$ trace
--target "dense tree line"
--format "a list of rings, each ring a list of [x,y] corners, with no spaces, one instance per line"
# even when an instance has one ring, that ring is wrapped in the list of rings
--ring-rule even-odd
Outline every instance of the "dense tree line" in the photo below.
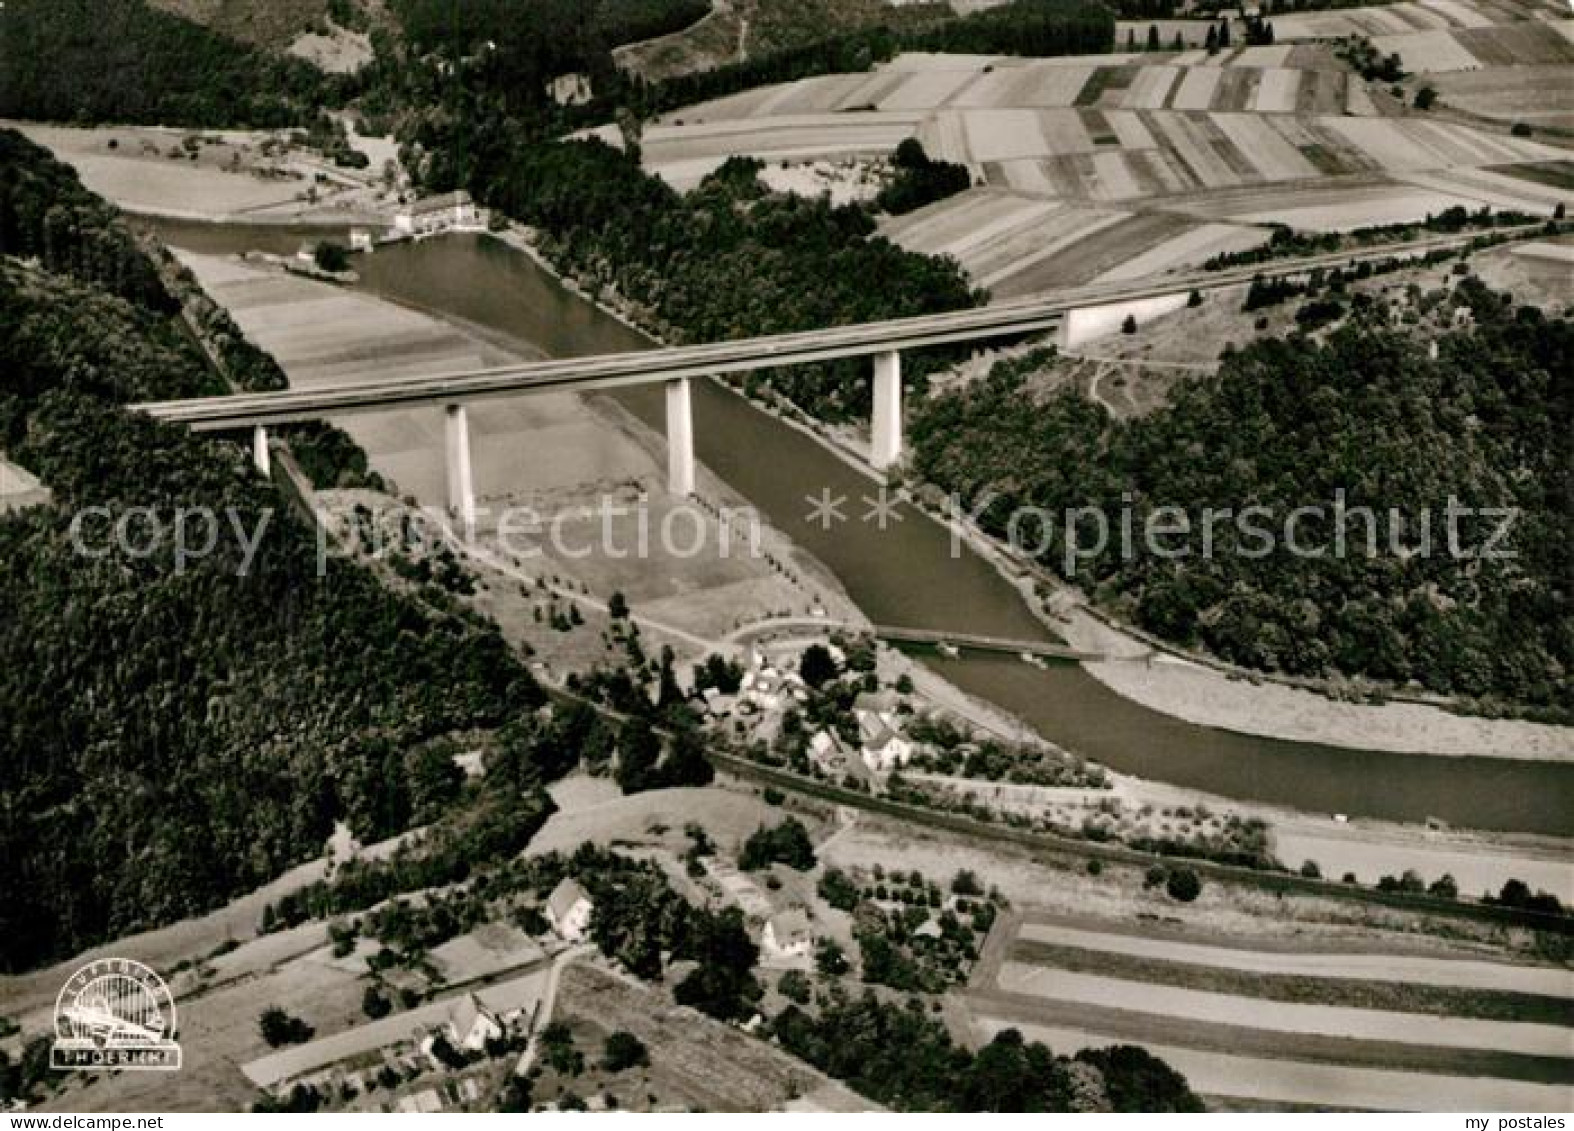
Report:
[[[429,814],[420,798],[422,766],[408,751],[451,730],[496,726],[541,702],[542,694],[494,629],[469,616],[440,613],[385,591],[367,571],[329,554],[319,574],[314,532],[294,517],[275,487],[253,474],[240,448],[124,412],[126,401],[209,393],[217,382],[190,338],[166,314],[49,270],[0,259],[0,446],[50,485],[56,503],[0,518],[0,856],[7,866],[9,897],[0,909],[0,969],[23,969],[117,935],[201,912],[319,852],[336,819],[365,839],[384,837]],[[182,561],[168,535],[174,512],[180,508],[211,508],[222,524],[211,555]],[[123,518],[129,508],[153,508],[130,525],[132,552],[110,549],[110,520],[100,513],[78,527],[88,556],[74,546],[73,516],[91,505]],[[120,235],[93,231],[107,220],[102,209],[84,208],[66,219],[81,246],[125,246]],[[250,556],[233,526],[256,538]]]
[[[768,84],[787,82],[823,74],[865,71],[905,51],[1042,56],[1112,52],[1115,42],[1114,18],[1108,7],[1085,0],[1015,0],[1007,4],[961,17],[919,23],[904,21],[842,32],[811,43],[764,54],[737,63],[647,84],[632,76],[621,76],[617,86],[608,90],[606,99],[630,107],[643,114],[654,114]]]
[[[161,282],[158,271],[139,248],[133,234],[116,221],[117,211],[81,186],[73,169],[54,159],[49,152],[13,130],[0,130],[0,256],[37,259],[50,271],[101,287],[105,291],[157,312],[170,313],[179,307]]]
[[[275,128],[310,120],[318,101],[335,99],[339,84],[302,60],[270,54],[248,47],[138,0],[10,0],[0,12],[0,116],[88,124],[107,121],[206,128]]]
[[[966,165],[930,158],[917,138],[908,138],[899,145],[892,157],[897,176],[879,193],[875,203],[878,208],[894,215],[903,214],[966,190],[971,186],[971,178]]]
[[[1574,416],[1574,323],[1519,306],[1467,277],[1453,290],[1413,296],[1418,329],[1394,328],[1387,303],[1356,300],[1349,319],[1326,339],[1265,339],[1226,357],[1219,375],[1180,385],[1170,404],[1141,419],[1119,423],[1075,391],[1029,396],[1024,383],[1042,359],[998,366],[987,380],[929,403],[913,426],[914,462],[918,474],[972,500],[997,492],[981,521],[999,535],[1017,506],[1044,506],[1055,519],[1040,560],[1065,570],[1067,508],[1095,507],[1115,525],[1128,505],[1138,534],[1128,556],[1115,536],[1100,555],[1080,562],[1074,578],[1107,606],[1166,639],[1207,650],[1244,666],[1305,676],[1349,673],[1440,692],[1549,708],[1570,702],[1574,620],[1569,614],[1571,466],[1565,422]],[[1457,560],[1448,549],[1445,511],[1450,497],[1469,508],[1514,508],[1519,516],[1501,546],[1512,560]],[[1321,556],[1293,553],[1282,536],[1263,554],[1261,541],[1231,521],[1218,525],[1206,556],[1198,537],[1204,508],[1241,510],[1250,504],[1270,507],[1275,534],[1295,507],[1321,505],[1299,525],[1299,544],[1326,547]],[[1182,557],[1161,539],[1157,550],[1140,535],[1148,516],[1167,505],[1182,508],[1192,536]],[[1459,520],[1459,547],[1479,551],[1499,524],[1492,517]],[[1357,511],[1365,506],[1380,524],[1371,556],[1369,524]],[[1424,513],[1430,513],[1430,553],[1412,553],[1422,545]],[[1342,490],[1344,518],[1333,508]]]
[[[772,1032],[784,1048],[878,1102],[902,1111],[1133,1112],[1197,1112],[1203,1108],[1180,1074],[1139,1047],[1127,1046],[1085,1050],[1070,1058],[1058,1056],[1040,1042],[1026,1042],[1018,1030],[1004,1029],[975,1054],[953,1042],[944,1024],[914,999],[902,1005],[867,993],[860,998],[837,996],[816,1015],[791,1004],[772,1021]]]

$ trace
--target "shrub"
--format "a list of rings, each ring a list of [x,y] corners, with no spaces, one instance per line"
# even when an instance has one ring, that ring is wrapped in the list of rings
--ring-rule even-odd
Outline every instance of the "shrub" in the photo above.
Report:
[[[619,1030],[606,1037],[602,1064],[606,1071],[616,1073],[632,1068],[649,1064],[648,1048],[633,1034],[623,1030]]]
[[[810,999],[812,987],[808,977],[800,970],[788,970],[782,974],[778,982],[778,990],[786,997],[799,1004],[807,1004]]]
[[[1178,868],[1170,872],[1165,885],[1167,895],[1179,902],[1190,903],[1200,895],[1202,888],[1201,880],[1195,871],[1189,868]]]
[[[270,1047],[277,1048],[285,1045],[303,1043],[311,1039],[314,1034],[314,1029],[302,1019],[291,1015],[277,1007],[270,1007],[259,1016],[259,1029],[264,1040]]]

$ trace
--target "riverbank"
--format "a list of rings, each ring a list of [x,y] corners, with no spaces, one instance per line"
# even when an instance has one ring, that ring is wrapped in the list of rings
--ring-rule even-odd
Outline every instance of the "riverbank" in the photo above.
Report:
[[[1519,719],[1498,719],[1464,715],[1431,704],[1396,700],[1378,703],[1345,701],[1262,674],[1237,674],[1167,650],[1162,643],[1115,625],[1106,615],[1089,610],[1085,596],[1036,565],[1018,560],[1003,545],[971,523],[930,513],[1017,587],[1033,616],[1076,649],[1118,657],[1108,661],[1082,664],[1087,673],[1120,696],[1156,712],[1196,725],[1259,737],[1364,750],[1443,757],[1478,757],[1574,764],[1574,728]],[[1033,590],[1036,584],[1051,590],[1054,616],[1044,614]]]

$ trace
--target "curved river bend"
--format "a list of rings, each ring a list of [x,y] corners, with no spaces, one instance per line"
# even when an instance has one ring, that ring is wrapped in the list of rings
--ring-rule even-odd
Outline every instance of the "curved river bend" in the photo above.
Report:
[[[1487,758],[1402,755],[1252,737],[1182,722],[1127,701],[1071,663],[1037,669],[1008,656],[946,660],[924,657],[954,684],[1026,721],[1051,740],[1120,771],[1235,798],[1301,809],[1417,822],[1431,816],[1461,826],[1564,835],[1574,831],[1574,766]],[[835,574],[855,601],[874,622],[1023,638],[1048,637],[1013,587],[970,550],[954,558],[949,533],[914,510],[883,533],[867,523],[847,522],[828,533],[806,519],[806,497],[826,488],[850,499],[849,514],[859,509],[871,482],[814,441],[712,382],[693,388],[697,456]],[[491,329],[551,357],[580,356],[650,348],[649,339],[569,291],[528,257],[487,236],[454,236],[382,249],[356,262],[367,291]],[[173,245],[213,254],[258,249],[291,254],[310,233],[297,229],[159,221],[151,225]],[[657,429],[665,428],[662,389],[652,386],[615,394],[630,411]]]

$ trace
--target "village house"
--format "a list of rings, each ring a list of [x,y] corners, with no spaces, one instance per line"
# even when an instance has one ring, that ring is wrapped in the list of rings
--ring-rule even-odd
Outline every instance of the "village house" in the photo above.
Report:
[[[467,191],[459,190],[415,201],[403,208],[395,216],[395,228],[405,235],[419,237],[447,231],[476,231],[485,229],[485,218]]]
[[[854,712],[859,728],[861,756],[868,768],[878,773],[885,773],[906,765],[914,753],[914,745],[901,734],[893,697],[881,694],[862,694],[855,700]]]
[[[806,685],[796,671],[789,670],[783,671],[767,661],[757,649],[752,655],[749,669],[745,672],[740,685],[739,700],[763,711],[781,710],[792,703],[805,703],[808,697]]]
[[[594,904],[583,888],[573,878],[565,878],[554,889],[548,899],[546,907],[546,918],[556,932],[565,940],[571,942],[581,942],[587,933]]]
[[[454,1048],[467,1052],[482,1052],[489,1041],[500,1039],[505,1035],[505,1028],[498,1016],[484,1006],[475,994],[463,994],[452,1002],[443,1023],[433,1028],[420,1043],[420,1051],[435,1061],[434,1048],[439,1037],[446,1037]]]
[[[807,914],[802,908],[794,907],[780,912],[768,919],[763,930],[761,942],[762,950],[768,959],[784,960],[809,956],[814,942],[814,936]]]
[[[846,768],[846,752],[840,739],[833,733],[825,728],[817,731],[811,736],[807,749],[807,756],[812,764],[828,775],[835,775],[844,772]]]

